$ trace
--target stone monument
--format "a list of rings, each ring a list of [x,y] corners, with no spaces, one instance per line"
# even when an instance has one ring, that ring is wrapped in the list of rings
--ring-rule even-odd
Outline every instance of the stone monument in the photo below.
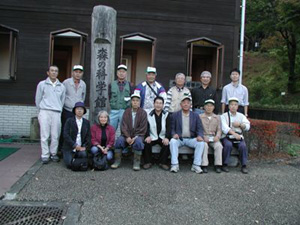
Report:
[[[94,7],[92,15],[91,38],[91,64],[90,87],[90,102],[89,119],[91,123],[96,122],[96,117],[99,111],[108,109],[108,85],[111,81],[115,73],[114,71],[115,63],[115,52],[116,30],[116,18],[117,12],[113,8],[105,6],[100,5]]]

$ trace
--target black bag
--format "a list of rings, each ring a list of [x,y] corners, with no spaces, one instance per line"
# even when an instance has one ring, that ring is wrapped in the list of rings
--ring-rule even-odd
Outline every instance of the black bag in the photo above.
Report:
[[[88,159],[86,158],[79,158],[73,157],[71,163],[71,170],[76,171],[87,171],[88,169]]]
[[[107,170],[109,168],[108,165],[107,156],[105,155],[98,154],[93,157],[93,165],[94,169],[102,171]]]

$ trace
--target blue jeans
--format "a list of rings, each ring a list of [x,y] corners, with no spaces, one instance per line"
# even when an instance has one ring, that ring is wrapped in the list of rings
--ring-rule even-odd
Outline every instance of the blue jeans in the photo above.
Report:
[[[143,137],[137,137],[135,141],[132,146],[132,147],[135,152],[137,151],[138,152],[136,153],[141,155],[144,148],[144,142],[142,138]],[[120,136],[117,140],[115,146],[115,152],[121,152],[121,150],[125,149],[128,145],[127,141],[126,143],[126,138],[124,136]]]
[[[121,110],[111,110],[110,115],[110,123],[115,129],[116,131],[118,127],[120,125],[121,125],[123,115],[125,110],[123,109],[119,109]]]
[[[103,154],[97,146],[92,146],[91,149],[91,153],[94,155],[98,153],[99,153]],[[109,161],[113,159],[113,151],[109,149],[107,152],[107,160]]]
[[[196,138],[184,138],[181,140],[172,138],[170,142],[171,162],[172,165],[178,165],[179,163],[178,159],[179,151],[179,147],[184,146],[184,145],[195,149],[194,154],[194,159],[193,164],[197,166],[200,166],[202,161],[202,157],[204,148],[204,141],[198,142]]]
[[[72,159],[73,157],[73,153],[74,155],[75,153],[74,158],[87,158],[88,156],[87,152],[85,151],[76,151],[74,154],[72,151],[68,150],[64,150],[63,153],[63,158],[65,165],[69,168],[70,168]]]

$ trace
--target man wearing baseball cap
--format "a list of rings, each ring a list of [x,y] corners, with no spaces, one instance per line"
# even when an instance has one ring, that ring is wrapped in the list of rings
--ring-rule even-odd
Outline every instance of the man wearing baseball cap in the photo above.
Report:
[[[222,135],[222,140],[224,148],[223,149],[223,165],[222,170],[225,172],[229,172],[229,169],[227,167],[233,146],[237,147],[239,152],[240,157],[242,166],[241,171],[242,173],[247,174],[248,172],[247,167],[246,169],[248,155],[248,151],[245,142],[243,134],[244,131],[248,131],[250,128],[250,122],[244,114],[237,112],[239,105],[239,99],[234,97],[228,99],[229,111],[221,115]]]
[[[141,97],[141,103],[140,107],[149,112],[154,109],[154,101],[155,97],[159,96],[163,97],[164,101],[166,102],[167,97],[166,92],[164,88],[161,84],[156,81],[157,74],[156,67],[152,67],[148,66],[146,72],[146,81],[143,82],[139,84],[136,88],[134,92],[140,95]]]
[[[110,124],[117,130],[118,127],[121,122],[123,114],[126,108],[130,107],[130,97],[133,92],[134,88],[127,79],[127,66],[122,64],[117,67],[117,79],[112,82],[108,87],[108,93],[111,111],[110,109]]]
[[[209,99],[204,102],[204,113],[199,115],[202,122],[204,133],[204,142],[205,142],[203,155],[202,160],[202,169],[204,173],[208,172],[207,168],[209,163],[208,158],[208,152],[210,146],[213,149],[214,153],[214,160],[215,170],[218,174],[219,173],[221,172],[222,160],[222,151],[223,147],[220,141],[221,135],[222,134],[220,117],[217,115],[213,113],[215,106],[215,102],[213,99]]]
[[[199,174],[203,172],[201,168],[202,156],[204,147],[203,134],[203,129],[201,121],[198,114],[190,110],[191,106],[191,98],[187,95],[182,97],[181,104],[181,110],[176,112],[172,114],[171,127],[171,136],[172,138],[170,142],[171,162],[171,167],[170,171],[176,173],[179,171],[179,160],[178,162],[179,148],[182,146],[187,146],[194,149],[194,159],[193,164],[191,170],[192,171]]]

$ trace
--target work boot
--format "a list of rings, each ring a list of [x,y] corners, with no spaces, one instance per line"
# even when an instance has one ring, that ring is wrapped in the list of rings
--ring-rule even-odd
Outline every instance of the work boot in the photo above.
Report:
[[[134,152],[134,157],[133,170],[138,171],[140,170],[141,156],[141,152],[135,151]]]
[[[119,152],[115,152],[114,158],[115,156],[115,161],[111,166],[112,169],[116,169],[120,166],[121,162],[121,155],[122,155],[121,151]]]

